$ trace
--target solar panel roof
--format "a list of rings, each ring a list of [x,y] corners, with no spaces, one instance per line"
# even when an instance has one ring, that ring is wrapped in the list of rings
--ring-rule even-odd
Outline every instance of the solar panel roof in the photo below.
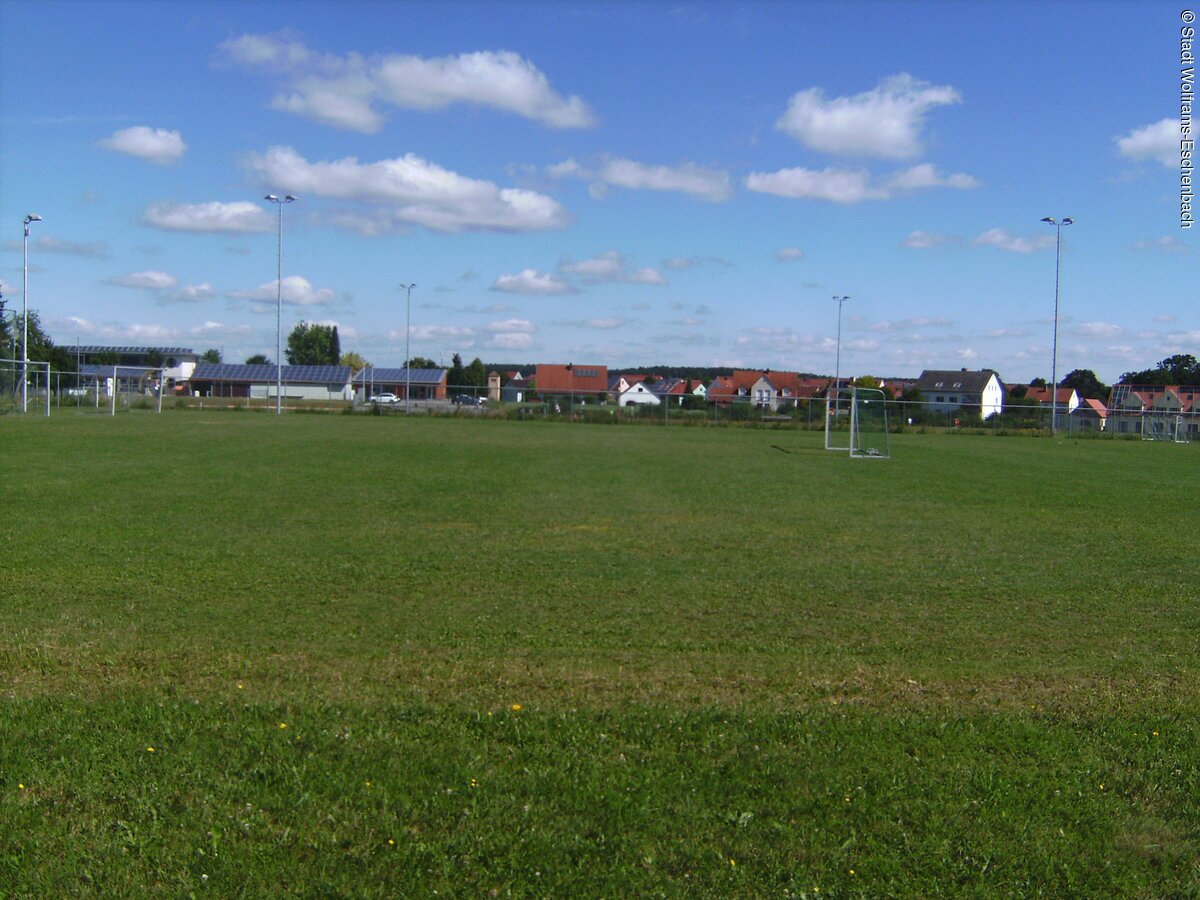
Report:
[[[359,384],[377,382],[398,384],[407,381],[419,384],[436,384],[441,382],[446,373],[446,369],[412,369],[410,375],[405,368],[385,368],[369,367],[354,375],[354,383]]]
[[[157,352],[167,355],[196,355],[196,351],[190,348],[178,347],[137,346],[101,345],[81,345],[59,344],[61,348],[69,352],[90,353],[115,352],[121,354],[144,354],[152,352]]]
[[[206,363],[202,362],[197,364],[191,376],[193,381],[229,381],[271,383],[277,379],[276,366],[272,364],[243,365]],[[284,365],[278,376],[285,382],[291,384],[311,383],[322,384],[346,384],[350,382],[351,368],[343,366],[296,366]]]

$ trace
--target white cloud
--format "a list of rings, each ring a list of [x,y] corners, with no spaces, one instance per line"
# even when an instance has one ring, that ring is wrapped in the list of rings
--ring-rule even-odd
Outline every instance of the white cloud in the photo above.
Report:
[[[362,164],[354,156],[331,162],[308,162],[290,147],[271,147],[265,155],[252,154],[247,166],[276,190],[392,206],[375,220],[374,228],[389,228],[389,215],[395,221],[422,225],[434,231],[453,232],[465,230],[530,231],[564,227],[569,217],[562,206],[547,196],[523,189],[500,188],[491,182],[467,178],[414,155]]]
[[[533,348],[535,340],[531,334],[518,332],[513,332],[493,335],[487,343],[491,347],[497,349],[520,350]]]
[[[794,261],[803,258],[805,254],[802,249],[794,247],[785,247],[775,251],[775,258],[780,262]]]
[[[1154,321],[1165,323],[1172,323],[1178,320],[1174,314],[1160,314],[1155,316],[1154,317]]]
[[[110,283],[118,286],[156,291],[173,288],[178,282],[175,277],[167,273],[155,270],[148,270],[121,276],[115,276],[109,279]]]
[[[979,356],[978,352],[969,348],[964,348],[955,352],[955,354],[960,360],[968,362],[976,360]]]
[[[595,118],[582,99],[576,96],[564,99],[552,89],[546,76],[531,63],[513,51],[467,53],[455,56],[428,59],[412,56],[392,56],[380,58],[374,66],[374,78],[382,98],[402,108],[421,109],[436,109],[455,103],[466,103],[485,106],[517,114],[555,128],[586,128],[596,125]]]
[[[819,171],[802,168],[791,168],[772,173],[750,173],[745,180],[746,187],[752,191],[796,199],[815,199],[847,204],[857,203],[867,199],[886,199],[886,194],[870,185],[870,174],[865,170],[841,170],[829,168]]]
[[[1168,167],[1178,167],[1181,160],[1181,119],[1164,118],[1155,123],[1135,129],[1125,136],[1116,139],[1118,151],[1122,156],[1135,160],[1153,159]]]
[[[411,327],[409,334],[413,340],[424,342],[453,341],[459,346],[472,346],[474,342],[475,331],[470,328],[459,326],[431,325],[416,325]],[[391,331],[388,336],[392,340],[398,340],[404,338],[404,331]]]
[[[252,233],[273,231],[276,226],[274,219],[266,210],[254,203],[243,201],[228,203],[214,201],[205,203],[189,204],[170,202],[151,204],[143,213],[141,222],[165,230],[210,233]]]
[[[951,86],[936,86],[902,73],[885,79],[873,89],[857,95],[826,100],[820,88],[811,88],[793,95],[786,111],[775,126],[811,149],[829,154],[904,159],[919,155],[922,149],[920,135],[927,112],[938,106],[959,103],[962,96]]]
[[[1089,322],[1080,324],[1075,330],[1076,334],[1084,338],[1110,340],[1122,336],[1125,332],[1124,328],[1115,324],[1100,322]]]
[[[1055,246],[1056,240],[1054,234],[1040,234],[1033,236],[1015,236],[1010,234],[1002,228],[995,228],[987,231],[975,239],[974,244],[992,246],[1005,251],[1024,254],[1049,249]]]
[[[206,282],[200,284],[183,286],[169,293],[163,300],[181,302],[202,302],[213,297],[215,292],[211,284]]]
[[[905,331],[915,328],[938,327],[950,327],[955,323],[951,320],[943,317],[915,317],[901,320],[884,320],[870,324],[867,329],[873,332],[896,332]]]
[[[317,289],[304,277],[294,275],[283,277],[281,289],[278,281],[272,281],[251,290],[231,291],[227,295],[233,299],[242,299],[263,303],[274,302],[279,294],[285,304],[303,306],[328,304],[334,300],[336,295],[332,289],[327,288]]]
[[[689,161],[673,167],[647,164],[619,158],[607,161],[599,174],[600,180],[607,184],[632,189],[680,192],[697,199],[719,202],[729,199],[733,193],[729,174],[725,171],[703,168]]]
[[[563,279],[548,273],[543,273],[527,268],[516,274],[501,274],[491,286],[491,290],[512,293],[539,295],[560,295],[574,293],[575,289]]]
[[[964,174],[944,175],[930,164],[923,164],[896,172],[880,180],[874,180],[866,169],[838,169],[828,167],[820,171],[797,167],[770,173],[752,172],[746,178],[746,186],[749,190],[796,199],[815,199],[847,204],[857,203],[866,200],[887,200],[897,195],[934,187],[971,188],[978,186],[979,182],[971,176]]]
[[[371,134],[381,129],[384,118],[375,107],[389,105],[405,109],[434,110],[457,104],[481,106],[511,113],[557,129],[588,128],[596,124],[595,116],[579,96],[564,97],[554,90],[546,76],[531,62],[512,51],[483,51],[433,58],[397,54],[365,56],[353,52],[343,57],[330,54],[318,55],[287,35],[247,34],[220,44],[218,58],[221,63],[270,72],[283,77],[283,91],[272,100],[272,106],[322,123]]]
[[[528,320],[514,318],[502,321],[497,321],[489,323],[485,326],[487,331],[494,333],[532,333],[537,329],[532,322]]]
[[[711,202],[721,202],[729,199],[733,193],[732,182],[727,171],[704,167],[691,162],[683,162],[675,166],[654,165],[623,158],[608,158],[601,161],[593,168],[587,168],[572,158],[546,168],[544,173],[552,179],[573,178],[591,181],[589,192],[594,199],[603,200],[608,196],[610,187],[683,193],[694,198]]]
[[[675,270],[685,270],[708,264],[727,267],[732,265],[729,261],[721,257],[709,256],[693,256],[691,257],[674,257],[663,260],[663,266],[668,269]]]
[[[47,235],[40,235],[29,242],[30,252],[56,254],[98,259],[107,259],[111,257],[110,246],[105,242],[93,242],[83,243],[66,240]],[[4,250],[10,252],[21,252],[23,248],[22,240],[15,240],[4,241]]]
[[[618,328],[626,324],[626,319],[622,317],[609,317],[605,318],[594,318],[586,320],[581,324],[588,328],[606,330]]]
[[[989,338],[1024,337],[1029,336],[1029,330],[1020,328],[1002,328],[990,330],[984,335]]]
[[[135,126],[115,131],[111,136],[100,141],[99,145],[104,148],[136,157],[158,165],[170,164],[180,160],[187,148],[179,132],[160,129],[153,129],[147,126]]]
[[[659,272],[652,268],[630,269],[627,259],[617,251],[606,251],[586,260],[576,262],[568,260],[561,263],[559,267],[561,272],[578,276],[583,283],[588,284],[620,283],[662,285],[668,284],[666,278]]]
[[[937,187],[949,187],[959,189],[972,189],[980,186],[980,182],[972,176],[963,173],[946,175],[938,171],[932,164],[924,163],[893,174],[884,180],[884,189],[889,193],[908,193],[913,191]]]
[[[1147,250],[1158,250],[1176,253],[1185,253],[1190,252],[1189,246],[1174,236],[1165,236],[1156,239],[1148,240],[1139,240],[1133,244],[1132,249],[1140,251]]]
[[[958,241],[955,237],[941,234],[915,230],[904,239],[901,246],[913,249],[927,249],[941,246]]]

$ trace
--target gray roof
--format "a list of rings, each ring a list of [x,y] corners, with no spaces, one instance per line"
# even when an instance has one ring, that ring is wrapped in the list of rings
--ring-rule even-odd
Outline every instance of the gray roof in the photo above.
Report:
[[[408,382],[419,384],[439,384],[446,376],[447,370],[441,368],[427,369],[421,369],[413,368],[410,373],[406,368],[394,368],[368,367],[353,375],[354,384],[378,383],[397,384]]]
[[[958,392],[981,394],[992,376],[1000,377],[992,369],[970,371],[958,370],[924,370],[915,384],[922,393],[937,391]]]
[[[200,362],[191,375],[191,381],[209,381],[271,383],[277,380],[276,366],[272,364],[243,365]],[[298,366],[284,365],[278,375],[285,384],[333,384],[346,385],[350,382],[351,368],[346,366]]]
[[[157,368],[137,366],[111,365],[86,363],[78,366],[78,374],[90,377],[112,377],[116,368],[118,378],[128,378],[137,377],[137,372],[159,372]]]

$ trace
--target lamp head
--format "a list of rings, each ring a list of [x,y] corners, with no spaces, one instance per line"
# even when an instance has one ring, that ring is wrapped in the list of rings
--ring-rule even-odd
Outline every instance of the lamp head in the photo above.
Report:
[[[1053,225],[1057,225],[1056,221],[1050,217],[1043,217],[1040,221]]]
[[[276,195],[270,194],[265,195],[264,199],[271,202],[279,202],[279,198]]]
[[[1074,220],[1070,217],[1065,217],[1062,222],[1063,225],[1070,225],[1074,224]]]
[[[24,224],[28,225],[32,222],[39,222],[44,220],[39,214],[29,213],[24,219]]]
[[[294,196],[289,194],[284,197],[284,202],[288,202],[288,203],[296,201],[298,199]]]

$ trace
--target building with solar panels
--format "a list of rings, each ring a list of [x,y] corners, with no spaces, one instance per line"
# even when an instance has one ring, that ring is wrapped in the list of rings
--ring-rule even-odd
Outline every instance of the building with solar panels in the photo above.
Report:
[[[368,367],[353,375],[354,393],[361,399],[365,400],[383,393],[393,393],[402,401],[406,399],[410,386],[412,401],[445,401],[447,394],[447,370],[442,368],[422,369]]]
[[[219,364],[199,362],[192,373],[188,385],[188,392],[195,396],[267,399],[276,397],[277,378],[282,380],[282,395],[285,400],[353,400],[350,366],[282,366],[277,377],[277,367],[273,364],[251,365]]]
[[[113,365],[131,368],[144,366],[148,368],[163,368],[167,386],[188,381],[191,377],[200,356],[194,349],[185,347],[147,346],[59,344],[61,348],[67,352],[75,362],[77,371],[84,373],[84,366],[97,366],[111,370]],[[89,377],[94,377],[88,369]]]

